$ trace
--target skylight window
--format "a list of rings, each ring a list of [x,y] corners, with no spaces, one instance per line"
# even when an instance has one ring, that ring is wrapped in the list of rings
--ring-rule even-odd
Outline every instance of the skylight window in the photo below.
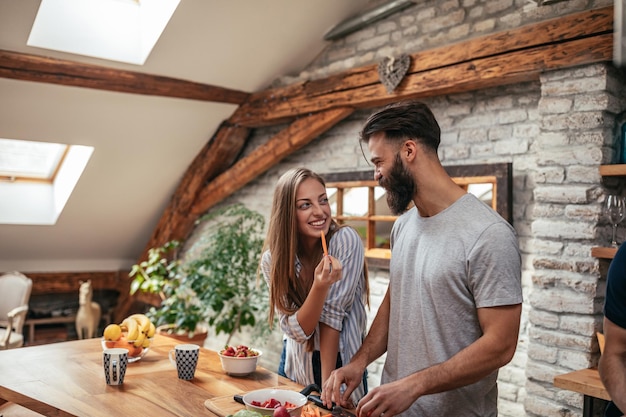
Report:
[[[59,166],[69,147],[63,144],[53,143],[22,141],[20,140],[0,139],[0,179],[7,181],[13,181],[25,179],[31,179],[52,182]]]
[[[26,45],[139,65],[143,65],[181,0],[42,0]]]
[[[54,225],[58,219],[87,164],[94,149],[86,146],[4,139],[0,139],[0,224]]]

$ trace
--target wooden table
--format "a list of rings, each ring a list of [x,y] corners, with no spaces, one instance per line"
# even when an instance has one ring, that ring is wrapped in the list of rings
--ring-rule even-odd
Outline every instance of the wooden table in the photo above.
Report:
[[[128,365],[123,386],[107,386],[104,378],[101,343],[98,338],[65,342],[0,351],[0,405],[10,401],[46,416],[76,416],[101,417],[138,415],[159,416],[216,416],[205,405],[205,400],[238,394],[255,389],[281,386],[296,389],[301,387],[288,380],[260,367],[247,377],[231,377],[224,373],[216,352],[201,347],[198,366],[193,381],[178,380],[175,368],[168,359],[168,351],[180,342],[162,335],[157,335],[149,352],[139,361]]]
[[[594,368],[590,368],[571,372],[569,373],[555,376],[554,381],[554,386],[561,388],[580,393],[584,395],[583,412],[583,417],[591,417],[593,414],[593,398],[599,398],[605,400],[610,401],[611,399],[602,382],[599,375],[598,370]]]

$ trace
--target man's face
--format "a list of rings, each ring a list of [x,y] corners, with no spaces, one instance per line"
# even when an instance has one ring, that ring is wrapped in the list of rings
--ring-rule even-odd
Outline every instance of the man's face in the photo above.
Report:
[[[379,183],[387,192],[386,197],[388,205],[393,214],[398,215],[404,213],[412,200],[416,191],[416,185],[411,173],[407,170],[398,153],[397,153],[394,159],[391,169],[387,175],[380,178]]]
[[[371,155],[371,159],[375,166],[375,178],[379,183],[387,192],[386,196],[388,205],[393,214],[399,215],[405,212],[408,206],[417,190],[415,182],[409,170],[405,167],[398,150],[393,145],[386,141],[383,133],[372,135],[369,141],[368,145]]]

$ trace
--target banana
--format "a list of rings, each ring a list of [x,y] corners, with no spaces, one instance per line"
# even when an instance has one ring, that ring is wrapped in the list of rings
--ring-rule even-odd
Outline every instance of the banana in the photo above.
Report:
[[[154,337],[154,336],[156,332],[156,328],[155,326],[151,321],[150,324],[149,330],[147,334],[147,337],[150,338]]]
[[[142,314],[133,314],[128,317],[129,319],[133,319],[138,322],[140,329],[141,332],[145,335],[147,335],[150,329],[150,325],[151,321],[150,320],[146,315]]]
[[[136,347],[142,347],[146,338],[146,334],[140,331],[139,330],[138,335],[133,344]]]
[[[146,338],[143,343],[142,347],[145,348],[146,348],[150,347],[151,341],[147,338]]]
[[[127,318],[121,323],[121,327],[127,329],[127,334],[126,339],[129,341],[135,341],[141,332],[137,321],[133,319]]]

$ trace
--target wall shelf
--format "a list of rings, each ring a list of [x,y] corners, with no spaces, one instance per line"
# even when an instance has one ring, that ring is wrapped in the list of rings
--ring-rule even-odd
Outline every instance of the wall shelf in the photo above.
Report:
[[[611,164],[607,165],[601,165],[599,170],[601,176],[626,176],[626,164]]]
[[[591,250],[591,254],[593,257],[607,259],[613,259],[617,251],[617,248],[609,247],[593,247]]]

